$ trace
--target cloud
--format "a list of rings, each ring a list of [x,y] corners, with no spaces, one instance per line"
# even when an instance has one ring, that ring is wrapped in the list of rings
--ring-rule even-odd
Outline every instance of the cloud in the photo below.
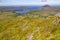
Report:
[[[47,0],[44,2],[43,2],[40,0],[2,0],[0,3],[0,5],[43,5],[47,4],[51,5],[60,4],[60,0]]]

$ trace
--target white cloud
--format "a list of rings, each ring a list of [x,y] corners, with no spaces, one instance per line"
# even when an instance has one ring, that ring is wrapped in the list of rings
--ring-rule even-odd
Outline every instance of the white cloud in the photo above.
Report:
[[[46,0],[46,2],[41,2],[41,0],[2,0],[2,2],[0,2],[0,5],[43,5],[47,4],[51,5],[60,4],[60,0]]]

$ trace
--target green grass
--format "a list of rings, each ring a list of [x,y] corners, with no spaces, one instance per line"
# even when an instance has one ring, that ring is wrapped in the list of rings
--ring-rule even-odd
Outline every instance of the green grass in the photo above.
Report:
[[[51,15],[47,16],[46,19],[45,16],[40,16],[41,14],[40,13],[43,13],[43,12],[37,12],[36,14],[34,14],[35,12],[34,12],[33,13],[31,12],[31,14],[29,13],[29,15],[25,14],[19,16],[19,15],[17,15],[16,13],[13,13],[13,12],[4,12],[2,14],[0,13],[0,40],[31,40],[32,39],[32,40],[60,40],[60,25],[59,25],[60,23],[59,22],[60,21],[60,17],[57,16],[51,16]],[[34,15],[32,16],[32,14]],[[3,15],[2,17],[1,15]],[[30,38],[32,38],[30,39]],[[38,14],[37,14],[38,13]],[[39,14],[40,14],[40,15]],[[5,16],[4,16],[5,15]],[[39,15],[39,16],[38,15]],[[32,16],[32,17],[31,16]]]

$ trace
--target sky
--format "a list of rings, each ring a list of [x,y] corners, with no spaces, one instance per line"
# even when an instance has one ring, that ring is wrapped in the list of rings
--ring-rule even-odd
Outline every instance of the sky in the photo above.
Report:
[[[60,0],[0,0],[0,6],[4,6],[17,5],[47,5],[45,4],[52,5],[60,5]]]

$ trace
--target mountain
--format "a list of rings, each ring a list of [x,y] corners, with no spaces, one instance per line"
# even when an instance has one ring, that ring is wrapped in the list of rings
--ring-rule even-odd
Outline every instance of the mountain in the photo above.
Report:
[[[57,10],[59,9],[49,5],[45,5],[41,7],[41,10],[44,11],[49,11],[51,12]]]
[[[39,9],[41,7],[39,6],[0,6],[0,12],[1,10],[4,11],[9,11],[7,10],[11,11],[15,11],[24,10],[30,10]]]
[[[0,6],[0,12],[1,10],[4,11],[15,11],[15,12],[20,14],[21,13],[26,13],[27,16],[28,14],[31,15],[35,15],[46,16],[53,15],[57,15],[58,11],[60,14],[60,9],[49,5],[46,5],[42,6]],[[29,12],[26,11],[29,10]]]
[[[41,10],[32,10],[28,13],[27,14],[31,15],[35,16],[34,15],[47,17],[48,16],[53,16],[57,15],[58,11],[60,14],[60,9],[57,8],[49,5],[43,5],[45,6],[41,6],[40,9]]]

